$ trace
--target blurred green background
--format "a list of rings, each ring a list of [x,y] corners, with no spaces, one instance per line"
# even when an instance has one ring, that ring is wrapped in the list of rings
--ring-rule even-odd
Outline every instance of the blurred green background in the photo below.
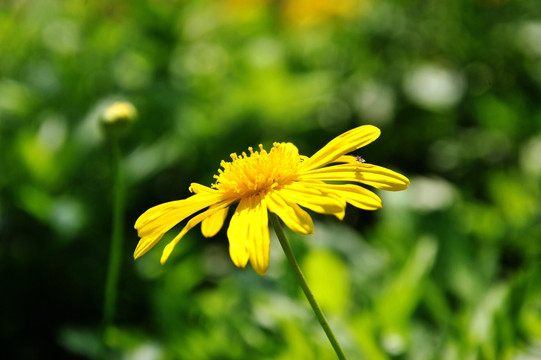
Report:
[[[541,359],[541,1],[461,0],[450,1],[372,0],[226,0],[188,1],[160,0],[106,1],[0,0],[0,269],[1,276],[0,317],[2,359],[89,359],[97,357],[100,344],[99,333],[110,240],[113,174],[111,149],[97,128],[98,115],[114,100],[128,100],[136,106],[140,119],[122,143],[128,186],[124,244],[117,313],[104,338],[119,359],[334,359],[334,354],[298,286],[276,239],[272,238],[270,270],[261,278],[250,268],[238,270],[229,259],[225,230],[208,240],[195,228],[182,240],[165,266],[158,264],[161,250],[174,231],[148,254],[134,262],[132,257],[138,238],[132,224],[150,206],[188,196],[191,181],[210,185],[222,159],[262,142],[268,149],[273,141],[292,141],[308,156],[334,137],[363,123],[381,127],[382,137],[357,153],[368,161],[403,173],[413,182],[407,192],[380,193],[385,207],[374,213],[348,207],[345,221],[314,215],[315,233],[312,237],[287,233],[306,275],[350,359]]]

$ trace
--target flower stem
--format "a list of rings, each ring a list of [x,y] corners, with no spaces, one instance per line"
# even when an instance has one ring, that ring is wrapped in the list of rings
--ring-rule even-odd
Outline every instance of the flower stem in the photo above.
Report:
[[[289,243],[285,235],[279,220],[275,214],[269,213],[271,222],[286,256],[296,276],[307,299],[311,306],[318,320],[326,334],[339,359],[342,360],[346,360],[346,357],[332,330],[329,325],[324,314],[311,291],[293,253]]]
[[[114,177],[113,203],[112,236],[110,245],[109,262],[105,290],[103,309],[103,331],[105,331],[112,323],[114,317],[117,292],[120,269],[123,238],[124,208],[125,191],[124,172],[122,165],[122,159],[120,147],[116,139],[112,141],[113,162],[115,171]]]

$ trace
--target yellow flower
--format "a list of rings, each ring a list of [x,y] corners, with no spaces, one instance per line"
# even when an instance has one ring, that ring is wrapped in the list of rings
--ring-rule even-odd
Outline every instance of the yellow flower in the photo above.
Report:
[[[292,230],[301,234],[313,234],[313,221],[303,207],[322,214],[331,214],[342,220],[345,213],[346,203],[365,210],[375,210],[382,207],[380,198],[372,192],[354,183],[366,184],[379,189],[394,191],[408,188],[409,180],[400,174],[385,168],[367,163],[358,156],[345,155],[372,142],[380,136],[380,129],[370,125],[364,125],[348,131],[334,139],[310,157],[299,155],[298,149],[292,143],[274,143],[273,148],[267,153],[260,144],[258,152],[249,147],[250,154],[231,154],[232,162],[221,161],[219,174],[214,176],[217,181],[210,187],[195,183],[191,183],[190,190],[194,194],[186,199],[164,203],[148,210],[139,217],[135,224],[140,240],[135,250],[134,259],[139,258],[154,246],[176,224],[195,214],[176,237],[165,247],[161,259],[162,264],[166,261],[177,243],[191,229],[201,222],[202,235],[212,237],[222,228],[230,206],[238,202],[227,231],[230,256],[236,266],[244,268],[249,260],[256,273],[263,275],[267,271],[269,260],[269,240],[268,211],[274,213]]]

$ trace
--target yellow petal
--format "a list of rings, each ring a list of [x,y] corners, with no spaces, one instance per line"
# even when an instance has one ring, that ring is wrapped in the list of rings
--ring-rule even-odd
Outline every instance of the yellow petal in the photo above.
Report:
[[[189,188],[190,192],[195,193],[217,193],[217,190],[211,188],[197,183],[191,183]]]
[[[225,208],[208,217],[203,220],[201,226],[202,234],[206,237],[212,237],[216,235],[222,227],[227,216],[229,208]]]
[[[266,196],[267,206],[269,210],[279,216],[285,224],[287,226],[294,231],[301,234],[313,234],[313,222],[309,214],[300,208],[296,203],[288,201],[279,194],[279,191],[272,191]]]
[[[374,187],[380,189],[392,191],[398,191],[406,189],[410,182],[405,176],[391,170],[375,165],[362,163],[356,164],[347,164],[335,165],[323,168],[312,170],[298,176],[298,180],[342,181],[360,182]]]
[[[220,198],[215,195],[203,194],[196,194],[186,199],[164,203],[151,208],[141,215],[136,221],[135,226],[141,239],[136,248],[134,254],[134,258],[136,259],[143,255],[155,245],[163,236],[168,231],[177,224],[193,214],[210,205],[219,202]]]
[[[236,266],[240,268],[244,268],[249,260],[249,254],[247,249],[247,245],[249,222],[250,219],[248,215],[250,208],[250,197],[246,197],[241,200],[231,219],[227,232],[229,243],[229,250],[231,259]]]
[[[265,200],[258,195],[252,197],[250,206],[249,217],[249,226],[247,248],[249,254],[250,262],[254,270],[260,275],[266,274],[269,264],[269,256],[270,242],[268,222],[268,215]]]
[[[285,198],[302,206],[318,213],[325,214],[332,214],[337,216],[341,221],[346,213],[345,212],[346,202],[339,197],[336,197],[332,192],[330,193],[322,188],[311,186],[305,186],[301,183],[295,182],[285,186],[279,190],[280,194]]]
[[[301,163],[301,170],[306,171],[324,166],[334,161],[347,153],[351,152],[372,142],[378,138],[380,134],[380,130],[378,128],[371,125],[364,125],[350,130],[335,138],[326,145],[307,160]]]
[[[348,203],[356,207],[366,210],[375,210],[382,207],[381,199],[374,193],[360,186],[349,184],[325,184],[323,185],[319,184],[313,186],[316,188],[328,191],[343,199]]]
[[[178,235],[168,244],[164,248],[160,261],[163,265],[167,260],[176,245],[185,234],[195,226],[206,218],[227,207],[231,205],[235,200],[228,200],[221,203],[197,215],[188,221],[188,222]]]
[[[354,163],[358,162],[355,156],[349,155],[342,155],[332,162],[337,163]]]
[[[164,216],[173,217],[187,213],[192,214],[198,210],[193,211],[192,209],[200,209],[210,205],[214,202],[218,202],[219,196],[212,194],[196,194],[185,199],[174,201],[164,203],[153,207],[144,212],[137,220],[133,227],[139,231],[144,233],[156,225],[161,221],[164,221]]]

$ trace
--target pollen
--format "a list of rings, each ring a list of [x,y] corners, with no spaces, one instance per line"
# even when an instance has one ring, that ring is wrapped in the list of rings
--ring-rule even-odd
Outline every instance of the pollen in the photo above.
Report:
[[[218,175],[213,175],[216,180],[212,187],[231,196],[243,197],[249,195],[264,193],[290,183],[294,181],[297,175],[297,171],[302,159],[296,147],[290,143],[279,143],[275,142],[272,148],[268,153],[260,143],[258,151],[253,151],[253,148],[249,148],[249,155],[244,152],[239,156],[235,153],[231,154],[231,162],[222,161],[220,165],[223,169],[218,169]]]

